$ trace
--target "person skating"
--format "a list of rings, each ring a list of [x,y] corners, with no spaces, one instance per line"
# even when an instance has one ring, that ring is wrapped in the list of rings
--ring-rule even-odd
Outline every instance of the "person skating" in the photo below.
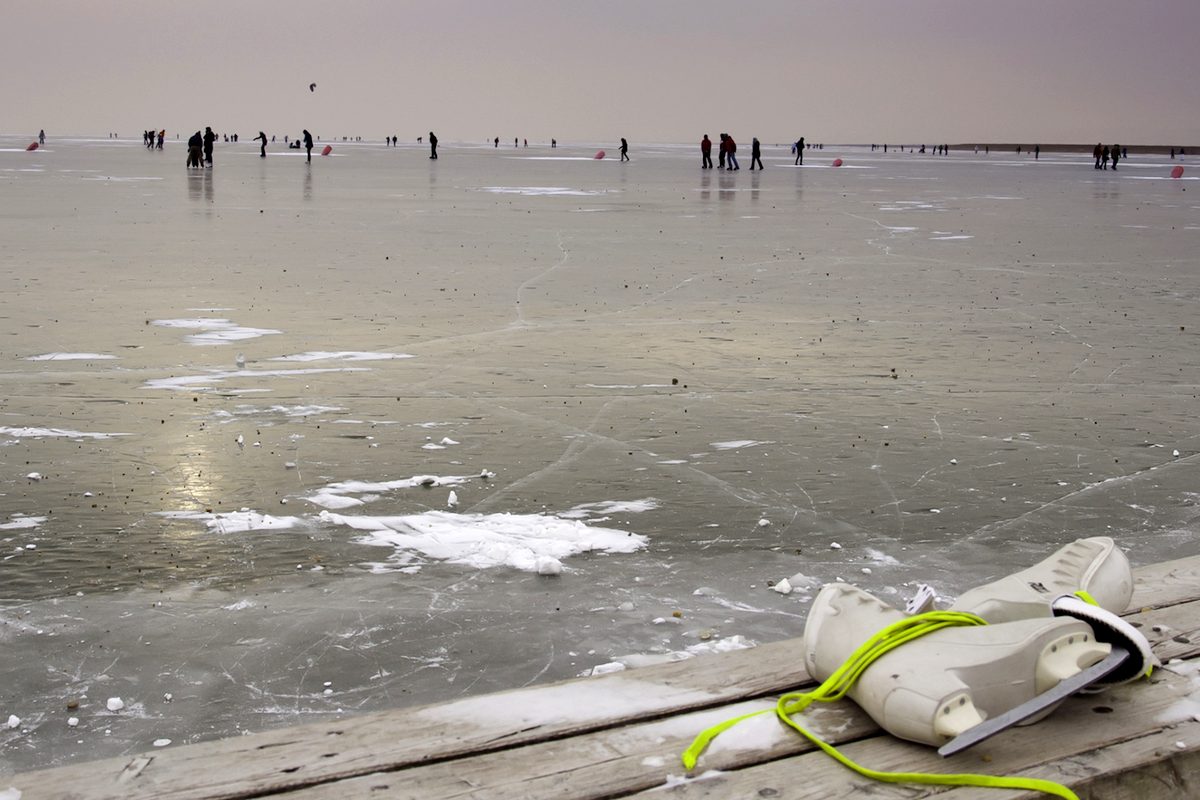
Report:
[[[795,144],[796,159],[795,160],[794,165],[798,166],[803,164],[803,154],[805,146],[805,141],[804,137],[800,137],[798,141]],[[885,143],[884,148],[884,152],[887,153],[887,146]]]
[[[622,137],[620,140],[620,152],[621,158],[619,159],[623,162],[626,161],[630,161],[628,154],[628,144],[625,138]]]
[[[260,157],[265,158],[266,156],[266,152],[267,138],[264,132],[260,131],[259,135],[254,140],[261,140],[261,144]]]
[[[755,137],[752,138],[751,153],[751,161],[750,170],[755,170],[755,163],[757,163],[759,171],[763,169],[763,165],[761,161],[761,148],[759,140]]]
[[[434,132],[430,131],[429,134],[429,140],[431,148],[431,152],[430,159],[435,160],[438,158],[437,149],[438,140]]]
[[[737,161],[736,156],[736,143],[732,136],[726,135],[726,171],[740,170],[740,166]]]
[[[202,159],[203,137],[202,133],[198,130],[188,139],[188,145],[187,168],[202,168]]]
[[[702,156],[702,169],[711,169],[713,166],[711,156],[712,142],[705,133],[700,143],[700,147]]]
[[[207,166],[211,168],[213,164],[213,151],[216,135],[209,126],[206,126],[203,138],[203,143],[204,159]]]
[[[303,131],[303,142],[307,157],[307,161],[311,164],[311,153],[313,146],[313,138],[310,132],[305,129]]]

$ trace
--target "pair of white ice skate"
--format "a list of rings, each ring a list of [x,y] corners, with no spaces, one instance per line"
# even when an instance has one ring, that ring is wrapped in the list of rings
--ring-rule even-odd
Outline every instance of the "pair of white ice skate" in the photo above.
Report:
[[[1090,685],[1119,683],[1145,675],[1156,662],[1145,637],[1117,615],[1127,609],[1134,585],[1129,562],[1109,537],[1075,540],[1035,566],[964,593],[949,608],[969,623],[942,627],[883,653],[868,664],[847,692],[883,729],[900,738],[941,747],[944,756],[962,749],[1014,724],[1039,720],[1067,696]],[[920,606],[903,613],[853,585],[838,583],[825,585],[814,601],[804,632],[804,660],[811,677],[824,682],[841,669],[873,635],[924,611]]]

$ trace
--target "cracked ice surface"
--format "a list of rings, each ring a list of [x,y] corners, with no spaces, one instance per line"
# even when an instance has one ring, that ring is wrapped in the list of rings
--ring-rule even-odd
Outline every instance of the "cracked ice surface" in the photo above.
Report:
[[[0,730],[0,772],[126,754],[308,720],[448,700],[561,679],[620,662],[635,677],[641,664],[798,635],[817,586],[842,576],[899,605],[919,581],[946,597],[1036,560],[1075,536],[1113,535],[1139,564],[1196,553],[1200,454],[1197,204],[1164,176],[1171,165],[1145,155],[1101,176],[1075,155],[1026,161],[838,150],[809,170],[771,169],[792,159],[768,146],[765,171],[697,175],[692,145],[647,147],[628,170],[594,163],[584,148],[559,147],[564,160],[502,159],[451,147],[436,167],[364,144],[300,177],[244,145],[226,145],[219,174],[193,178],[136,145],[76,142],[38,156],[44,172],[6,172],[0,227],[11,291],[0,293],[6,327],[0,473],[0,719],[20,718],[19,728]],[[529,531],[576,521],[629,550],[599,550],[591,530],[538,541]],[[587,194],[476,191],[483,187],[576,189]],[[527,520],[521,531],[488,528],[498,520]],[[868,169],[827,169],[831,156]],[[87,181],[97,171],[130,181]],[[55,227],[53,248],[37,234]]]

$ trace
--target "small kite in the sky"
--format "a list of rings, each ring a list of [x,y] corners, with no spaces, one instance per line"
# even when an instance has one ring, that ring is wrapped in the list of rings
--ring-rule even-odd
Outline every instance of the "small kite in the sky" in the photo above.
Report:
[[[317,84],[315,83],[310,83],[310,92],[315,92],[315,89]]]

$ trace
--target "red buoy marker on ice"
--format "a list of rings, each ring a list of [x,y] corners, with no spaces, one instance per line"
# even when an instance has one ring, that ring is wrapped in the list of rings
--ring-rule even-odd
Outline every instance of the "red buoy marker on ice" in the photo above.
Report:
[[[838,167],[842,166],[843,162],[841,158],[836,158],[832,163],[833,168],[834,167]]]
[[[1170,177],[1173,179],[1180,179],[1184,172],[1184,167],[1181,165],[1177,165],[1171,170]]]
[[[327,156],[331,154],[332,150],[332,146],[327,144],[322,150],[321,153],[322,156]]]
[[[35,141],[30,144],[26,149],[26,151],[33,151],[39,149],[39,143]]]
[[[606,154],[604,150],[600,150],[595,153],[594,160],[600,160],[605,158]]]

